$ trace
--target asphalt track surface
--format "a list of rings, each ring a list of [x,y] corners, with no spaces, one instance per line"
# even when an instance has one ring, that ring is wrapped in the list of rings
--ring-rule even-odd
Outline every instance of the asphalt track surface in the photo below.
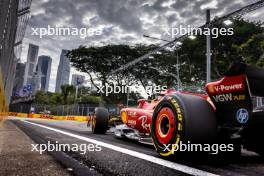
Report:
[[[97,144],[102,147],[102,151],[90,151],[85,154],[81,154],[77,152],[63,152],[59,151],[53,152],[47,152],[52,156],[62,165],[72,171],[73,175],[148,175],[156,175],[160,176],[165,175],[226,175],[234,176],[239,175],[248,175],[252,176],[259,175],[264,175],[264,159],[254,153],[243,150],[241,157],[231,157],[227,154],[223,155],[201,155],[193,154],[181,156],[176,158],[166,159],[161,158],[155,151],[153,146],[145,145],[132,141],[116,139],[110,130],[106,135],[96,135],[92,134],[90,128],[86,127],[86,123],[71,121],[41,120],[43,119],[35,120],[17,119],[13,117],[12,122],[17,126],[34,141],[38,144],[44,144],[49,141],[55,143],[55,140],[62,144]]]

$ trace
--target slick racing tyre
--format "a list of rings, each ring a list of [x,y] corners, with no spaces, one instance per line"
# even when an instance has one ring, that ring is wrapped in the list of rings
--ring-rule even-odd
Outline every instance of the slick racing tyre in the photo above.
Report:
[[[216,133],[217,127],[215,114],[212,109],[209,103],[205,100],[199,97],[191,95],[181,94],[175,94],[166,96],[159,102],[154,111],[152,120],[151,129],[151,133],[153,141],[155,148],[160,155],[164,157],[168,157],[180,152],[177,152],[177,148],[180,143],[185,143],[189,142],[198,144],[209,143],[216,138]]]
[[[95,115],[93,119],[92,120],[92,132],[95,134],[105,134],[108,129],[109,113],[107,109],[101,107],[97,107],[95,111]]]
[[[259,136],[260,132],[255,133],[256,136],[253,136],[254,134],[251,135],[251,138],[246,138],[245,141],[246,141],[244,145],[243,144],[243,148],[247,149],[247,150],[255,152],[261,156],[263,159],[264,155],[264,142],[260,141],[262,139],[259,139]],[[262,129],[260,130],[258,131],[260,131],[264,132],[263,131]]]
[[[255,126],[249,127],[244,130],[243,139],[243,148],[247,149],[247,150],[256,152],[258,154],[263,158],[264,156],[264,142],[260,137],[262,133],[263,135],[264,130],[263,129],[263,123],[262,126],[258,125],[259,126]]]
[[[254,119],[249,125],[245,127],[242,133],[243,143],[243,148],[247,149],[247,150],[256,152],[257,153],[263,158],[264,156],[264,142],[262,138],[262,134],[264,133],[264,127],[263,129],[264,123],[264,106],[260,106],[260,107],[255,108],[253,113],[252,115],[252,119]]]

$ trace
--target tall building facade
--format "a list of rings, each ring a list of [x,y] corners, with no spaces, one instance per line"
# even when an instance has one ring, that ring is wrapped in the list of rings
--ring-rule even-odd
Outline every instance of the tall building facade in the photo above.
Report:
[[[38,56],[39,46],[31,44],[29,44],[27,59],[25,71],[24,81],[24,85],[31,85],[32,87],[32,92],[35,92],[38,88],[38,83],[36,81],[37,78],[36,77],[38,76],[36,70],[37,64],[37,60]]]
[[[13,88],[13,96],[20,96],[23,88],[24,82],[24,77],[26,64],[24,63],[17,63],[16,68],[14,83]]]
[[[8,108],[8,104],[9,104],[12,92],[15,75],[16,66],[20,58],[22,47],[22,40],[23,40],[26,28],[29,18],[29,12],[31,4],[31,0],[18,0],[14,1],[10,0],[1,0],[0,3],[0,46],[0,112],[6,111]]]
[[[73,74],[72,77],[71,84],[75,86],[83,84],[85,79],[85,76],[76,74]]]
[[[39,85],[39,89],[47,92],[49,87],[49,83],[51,70],[51,65],[52,61],[51,57],[47,56],[46,56],[42,55],[44,56],[39,56],[38,58],[37,71],[38,79],[39,77],[38,83]]]
[[[70,70],[70,63],[69,59],[66,55],[68,52],[68,50],[62,50],[60,57],[60,60],[57,72],[56,85],[55,91],[58,92],[62,91],[61,90],[61,85],[69,84]]]

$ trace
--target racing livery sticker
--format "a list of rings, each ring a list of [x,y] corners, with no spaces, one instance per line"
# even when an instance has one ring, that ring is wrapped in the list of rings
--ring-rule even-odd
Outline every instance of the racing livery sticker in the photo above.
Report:
[[[127,123],[134,126],[136,125],[136,121],[134,120],[128,120],[128,122]]]
[[[241,90],[243,88],[242,85],[243,84],[235,84],[231,85],[217,85],[214,87],[216,92],[224,92],[228,91]]]
[[[137,112],[133,111],[128,111],[128,116],[137,116]]]
[[[206,89],[209,94],[213,94],[228,93],[240,91],[244,91],[245,89],[245,84],[244,79],[245,81],[245,75],[241,75],[237,76],[233,76],[225,77],[221,80],[216,82],[209,83],[206,85]]]
[[[143,129],[148,130],[149,129],[150,131],[150,123],[147,123],[147,116],[143,116],[139,117],[139,120],[141,120],[141,125]]]
[[[236,118],[239,123],[243,124],[247,123],[247,122],[249,118],[249,114],[247,110],[242,108],[243,109],[239,109],[236,114]]]
[[[238,101],[245,100],[246,96],[247,95],[240,94],[242,95],[234,95],[231,93],[227,94],[223,94],[212,96],[215,102],[225,102],[234,101]]]
[[[242,83],[238,83],[240,84],[236,84],[224,85],[225,84],[217,85],[208,85],[207,88],[208,92],[213,93],[221,93],[230,92],[243,90],[244,88]]]

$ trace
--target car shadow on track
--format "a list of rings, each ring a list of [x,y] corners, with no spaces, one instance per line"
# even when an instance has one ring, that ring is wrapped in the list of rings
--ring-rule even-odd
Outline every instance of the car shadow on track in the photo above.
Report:
[[[207,165],[219,167],[221,166],[234,165],[242,165],[246,166],[253,165],[263,165],[264,163],[264,158],[256,154],[254,155],[234,155],[226,153],[224,154],[210,154],[193,152],[191,153],[186,153],[173,156],[174,157],[167,158],[167,160],[188,165]]]

